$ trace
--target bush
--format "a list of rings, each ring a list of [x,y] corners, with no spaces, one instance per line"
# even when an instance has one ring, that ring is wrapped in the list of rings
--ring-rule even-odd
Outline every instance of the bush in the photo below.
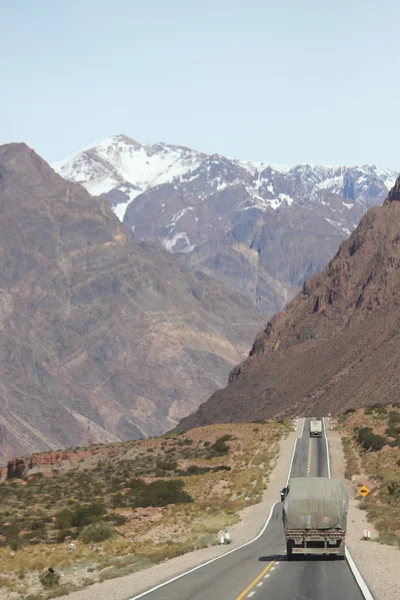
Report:
[[[220,465],[212,469],[213,472],[226,471],[231,471],[231,467],[226,465]]]
[[[364,450],[378,451],[382,449],[388,443],[387,439],[382,436],[374,434],[371,428],[367,427],[359,429],[357,436],[357,442],[361,445]]]
[[[199,474],[203,474],[207,472],[210,472],[211,468],[205,466],[203,467],[195,465],[191,465],[187,468],[186,473],[186,474],[191,475]]]
[[[85,506],[80,506],[74,511],[66,509],[56,514],[55,527],[57,529],[63,530],[72,527],[76,527],[80,529],[90,524],[101,520],[106,508],[102,503],[95,502]]]
[[[102,542],[106,540],[111,539],[117,535],[113,527],[107,523],[103,521],[98,521],[100,522],[90,524],[84,527],[79,535],[79,539],[85,543],[97,543]]]
[[[60,543],[64,542],[66,537],[70,537],[71,539],[75,539],[76,535],[71,530],[67,529],[63,529],[58,532],[56,539],[57,544],[58,543]]]
[[[80,529],[86,526],[94,523],[101,520],[103,515],[104,515],[105,509],[104,505],[100,503],[94,503],[77,509],[73,514],[72,518],[71,525]]]
[[[168,481],[155,481],[149,484],[145,484],[142,480],[133,480],[130,485],[132,489],[132,494],[130,497],[130,505],[133,507],[167,506],[169,504],[193,502],[193,498],[183,489],[183,481],[176,479],[172,479]]]
[[[400,426],[391,426],[385,430],[386,435],[390,436],[388,437],[396,438],[400,433]]]
[[[44,588],[49,589],[58,586],[60,581],[60,575],[51,569],[48,569],[46,572],[42,573],[39,577],[39,579]]]
[[[400,424],[400,413],[396,411],[390,411],[389,414],[388,422],[390,426],[395,426],[396,424]]]
[[[158,460],[156,464],[156,468],[163,471],[173,471],[177,469],[178,465],[179,464],[175,461],[169,461]]]
[[[228,434],[227,434],[223,436],[219,438],[218,438],[214,444],[212,444],[210,448],[214,454],[214,455],[219,456],[225,455],[229,453],[229,446],[224,442],[231,440],[232,436]]]
[[[400,499],[400,480],[392,480],[387,483],[388,494],[396,499]]]
[[[371,406],[371,407],[373,410],[375,412],[379,414],[387,414],[387,409],[385,405],[381,404],[378,403]]]
[[[7,544],[10,548],[12,551],[16,552],[24,543],[22,539],[20,537],[16,536],[8,539],[7,540]]]
[[[125,516],[118,513],[109,513],[104,519],[105,521],[110,522],[114,525],[116,526],[120,526],[126,523],[128,520]]]

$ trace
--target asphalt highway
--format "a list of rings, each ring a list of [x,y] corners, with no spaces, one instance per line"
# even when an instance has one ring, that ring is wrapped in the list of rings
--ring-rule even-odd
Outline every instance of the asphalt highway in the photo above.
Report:
[[[133,596],[131,600],[144,597],[149,600],[243,600],[248,597],[257,600],[364,600],[363,596],[346,561],[341,561],[330,558],[318,557],[301,557],[292,562],[286,560],[286,547],[282,522],[282,508],[279,491],[276,490],[277,502],[268,525],[264,532],[256,541],[166,585],[148,593]],[[329,477],[329,469],[325,438],[309,438],[308,418],[297,440],[290,473],[291,477],[320,476]]]

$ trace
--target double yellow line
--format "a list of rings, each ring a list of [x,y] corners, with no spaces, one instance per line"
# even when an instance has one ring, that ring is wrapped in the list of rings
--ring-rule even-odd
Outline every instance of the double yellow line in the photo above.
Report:
[[[260,580],[269,570],[273,565],[276,561],[271,561],[258,577],[240,594],[236,600],[242,600],[250,591]]]
[[[310,437],[309,444],[308,458],[307,469],[307,476],[310,476],[311,468],[312,450],[312,440]]]

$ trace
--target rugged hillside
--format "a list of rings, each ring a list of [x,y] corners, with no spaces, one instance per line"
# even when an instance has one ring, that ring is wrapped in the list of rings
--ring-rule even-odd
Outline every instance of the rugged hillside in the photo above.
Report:
[[[10,461],[7,480],[0,482],[0,551],[2,598],[46,600],[51,595],[43,594],[38,575],[50,565],[61,575],[62,588],[51,589],[52,598],[59,597],[99,581],[121,576],[195,549],[218,544],[217,532],[240,521],[238,511],[260,501],[278,453],[280,439],[292,429],[286,424],[270,422],[266,424],[245,424],[215,425],[194,430],[183,436],[168,436],[45,454],[38,454],[18,459],[19,471],[12,469],[17,460]],[[72,541],[77,552],[66,552],[66,544]]]
[[[131,240],[107,204],[92,197],[79,185],[65,181],[23,143],[0,146],[0,465],[11,455],[90,443],[113,441],[160,433],[171,427],[225,382],[231,367],[246,355],[255,332],[263,322],[262,316],[250,302],[201,273],[190,273],[178,266],[170,254],[151,243],[138,244]]]
[[[223,282],[229,287],[244,294],[269,316],[281,309],[301,287],[306,278],[323,268],[338,248],[340,241],[348,236],[368,208],[383,201],[397,176],[392,172],[373,166],[351,167],[329,167],[314,165],[289,166],[246,162],[215,155],[208,155],[185,148],[163,144],[142,145],[124,136],[115,136],[86,149],[54,165],[55,169],[66,179],[82,182],[91,193],[101,195],[110,202],[116,214],[129,228],[136,240],[153,240],[175,254],[181,264],[203,272]]]
[[[231,372],[229,386],[215,394],[194,414],[183,420],[178,429],[211,422],[240,421],[276,415],[292,415],[296,413],[320,415],[379,402],[391,402],[399,399],[400,373],[398,368],[400,353],[400,177],[382,207],[375,207],[368,211],[350,238],[342,243],[338,252],[326,269],[306,281],[302,290],[283,312],[277,314],[257,336],[250,357]]]

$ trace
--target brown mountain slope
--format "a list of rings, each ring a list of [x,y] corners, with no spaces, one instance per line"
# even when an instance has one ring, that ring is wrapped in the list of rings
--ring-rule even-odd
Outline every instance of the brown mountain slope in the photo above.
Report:
[[[257,329],[263,322],[262,316],[248,300],[226,290],[203,274],[189,273],[177,265],[172,255],[150,243],[137,244],[129,238],[107,204],[91,197],[80,185],[66,182],[24,144],[10,144],[0,148],[0,464],[12,455],[68,446],[133,438],[164,432],[224,383],[231,367],[245,356]]]
[[[373,207],[364,217],[349,239],[342,243],[337,254],[325,270],[306,281],[302,290],[283,312],[277,314],[257,336],[249,357],[231,372],[229,385],[216,393],[193,414],[183,420],[178,426],[179,430],[212,422],[248,420],[276,415],[311,414],[324,414],[376,402],[390,402],[399,398],[400,380],[399,364],[400,360],[400,177],[382,207]]]

